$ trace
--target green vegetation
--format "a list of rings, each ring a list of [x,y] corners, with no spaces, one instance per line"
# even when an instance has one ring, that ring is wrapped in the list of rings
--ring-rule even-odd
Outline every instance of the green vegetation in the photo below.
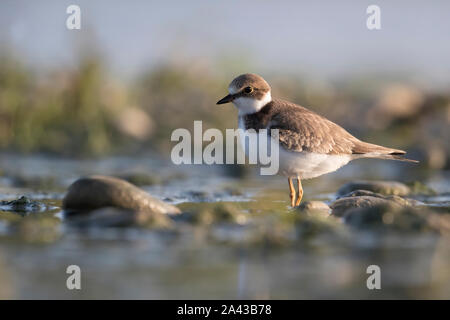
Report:
[[[222,130],[236,127],[236,111],[230,107],[216,106],[215,102],[225,94],[231,71],[247,70],[224,60],[215,67],[169,61],[156,67],[144,71],[136,78],[126,83],[109,73],[100,54],[83,54],[75,68],[64,67],[38,72],[24,65],[21,60],[4,49],[0,59],[0,149],[4,151],[21,152],[41,152],[73,157],[96,156],[125,153],[129,154],[153,150],[165,155],[169,154],[172,144],[169,137],[175,128],[193,129],[193,120],[202,120],[204,129],[214,127]],[[448,110],[450,106],[448,93],[427,93],[410,84],[389,77],[387,83],[379,76],[334,84],[308,80],[306,76],[290,76],[266,75],[271,81],[275,95],[303,104],[339,123],[358,136],[376,143],[407,149],[414,152],[414,156],[430,167],[438,169],[449,167],[450,149],[446,140],[448,136]]]

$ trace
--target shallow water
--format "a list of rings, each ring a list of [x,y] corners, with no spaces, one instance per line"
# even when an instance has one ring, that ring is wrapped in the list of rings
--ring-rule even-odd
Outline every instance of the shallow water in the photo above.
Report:
[[[62,298],[67,299],[112,298],[163,299],[230,298],[288,298],[450,298],[450,237],[431,233],[399,234],[381,234],[369,231],[351,230],[338,221],[319,223],[310,229],[308,224],[295,224],[290,220],[300,212],[289,209],[287,181],[279,177],[258,177],[251,168],[244,178],[231,177],[229,169],[201,166],[175,167],[149,157],[135,158],[120,157],[98,160],[80,161],[6,155],[1,158],[0,200],[13,200],[25,195],[46,205],[41,211],[21,215],[8,211],[0,211],[0,298]],[[221,223],[209,226],[179,222],[171,230],[122,229],[112,228],[76,229],[67,224],[61,209],[61,201],[68,186],[80,176],[94,174],[128,176],[139,177],[143,188],[155,196],[186,209],[202,210],[219,203],[231,204],[242,213],[236,223]],[[366,179],[409,181],[419,179],[437,190],[437,195],[416,199],[431,205],[446,208],[450,200],[449,174],[444,172],[425,174],[408,165],[404,167],[397,163],[374,161],[361,161],[330,175],[304,182],[305,200],[332,201],[339,186],[348,181]],[[66,267],[73,264],[80,266],[82,274],[82,290],[66,289]],[[366,270],[369,265],[378,265],[381,269],[381,290],[368,290],[366,283],[368,276]]]

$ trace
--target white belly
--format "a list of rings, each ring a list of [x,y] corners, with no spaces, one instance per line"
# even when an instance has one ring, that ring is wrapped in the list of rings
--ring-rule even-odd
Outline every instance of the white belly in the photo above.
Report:
[[[333,172],[348,163],[352,159],[352,155],[333,155],[304,152],[299,152],[289,151],[280,146],[279,147],[279,167],[278,174],[293,178],[310,179],[328,173]],[[258,143],[258,134],[256,138],[245,140],[245,136],[241,136],[241,144],[247,156],[249,155],[249,147],[253,150],[258,150],[258,145],[247,143],[251,141]],[[239,122],[239,128],[245,131],[249,135],[254,135],[246,131],[241,120]],[[271,142],[272,140],[270,136],[262,137],[267,140],[269,146],[272,147]],[[263,145],[267,145],[265,141]]]
[[[310,179],[328,173],[333,172],[348,163],[351,159],[351,155],[331,155],[314,153],[304,152],[293,152],[285,150],[284,148],[280,146],[279,157],[279,166],[280,164],[279,174],[290,177],[293,177],[303,179]]]

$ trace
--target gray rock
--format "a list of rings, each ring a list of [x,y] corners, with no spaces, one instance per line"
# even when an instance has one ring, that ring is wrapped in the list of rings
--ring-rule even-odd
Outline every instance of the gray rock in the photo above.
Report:
[[[348,193],[341,195],[338,196],[337,199],[349,197],[369,196],[384,198],[384,196],[378,193],[366,190],[355,190]]]
[[[132,211],[159,214],[177,214],[181,212],[177,207],[167,204],[160,200],[153,197],[143,190],[121,179],[105,176],[89,176],[91,177],[82,178],[76,181],[70,186],[66,195],[63,200],[63,207],[67,213],[71,214],[87,212],[106,207],[112,207]]]
[[[371,196],[356,196],[352,197],[347,197],[341,198],[337,200],[330,206],[332,210],[332,215],[339,217],[343,217],[347,211],[357,208],[367,208],[376,206],[381,205],[392,205],[390,206],[401,208],[402,205],[392,200],[387,199],[379,197]]]
[[[341,196],[357,190],[365,190],[370,191],[384,195],[391,195],[404,196],[410,194],[410,188],[406,185],[402,183],[394,181],[357,181],[355,182],[351,182],[344,185],[337,191],[337,195]]]
[[[373,197],[381,198],[387,200],[393,201],[400,205],[411,206],[420,204],[419,203],[419,202],[413,199],[407,199],[396,195],[392,195],[386,196],[379,193],[371,192],[373,191],[361,190],[355,190],[343,196],[339,197],[338,198],[338,199],[350,197],[370,196]]]

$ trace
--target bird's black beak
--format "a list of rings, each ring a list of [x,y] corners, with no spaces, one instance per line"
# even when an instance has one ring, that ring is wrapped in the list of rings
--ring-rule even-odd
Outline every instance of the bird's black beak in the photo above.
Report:
[[[228,94],[228,95],[221,99],[216,103],[218,105],[228,103],[233,101],[235,97],[233,96],[235,95]]]

